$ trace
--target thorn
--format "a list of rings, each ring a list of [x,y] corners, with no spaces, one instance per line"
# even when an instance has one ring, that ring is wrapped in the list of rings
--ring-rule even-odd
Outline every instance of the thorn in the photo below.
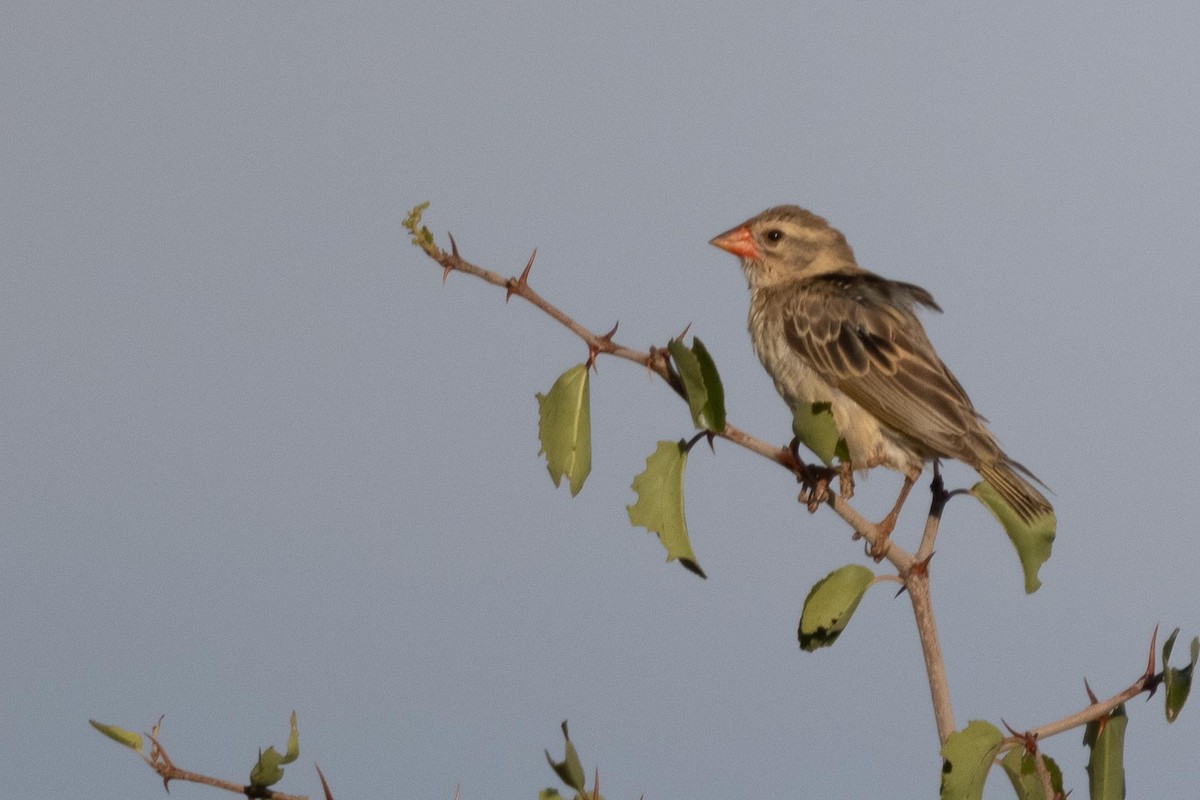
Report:
[[[1154,676],[1155,672],[1155,662],[1156,664],[1155,654],[1157,643],[1158,630],[1159,626],[1156,624],[1152,637],[1149,649],[1148,661],[1146,670],[1143,676],[1143,680],[1148,680]]]
[[[1027,755],[1036,755],[1038,751],[1037,740],[1036,736],[1029,732],[1019,732],[1014,729],[1002,718],[1001,721],[1004,726],[1012,736],[1022,740],[1023,748]]]
[[[716,437],[715,433],[711,431],[707,431],[706,433],[709,446],[710,446],[710,450],[715,456],[715,446],[714,442]]]
[[[1091,705],[1095,705],[1099,703],[1098,697],[1096,696],[1094,692],[1091,688],[1086,678],[1084,680],[1085,685],[1085,689],[1089,698]]]
[[[594,772],[594,777],[593,800],[600,800],[599,787],[598,765]]]
[[[682,452],[686,453],[690,451],[698,441],[709,435],[709,431],[701,431],[687,441],[680,439],[679,445]]]
[[[456,242],[452,234],[448,232],[447,234],[452,246],[452,258],[456,261],[460,261],[461,259]],[[453,267],[449,265],[443,265],[443,286],[446,283],[448,276],[453,269]]]
[[[506,302],[520,289],[528,286],[528,277],[537,254],[537,250],[535,247],[520,277],[514,282],[510,279],[506,296]]]
[[[333,800],[332,794],[323,772],[318,765],[314,763],[314,766],[318,774],[325,798],[325,800]]]
[[[609,332],[599,337],[597,341],[588,343],[588,357],[586,363],[587,367],[597,372],[596,357],[600,352],[609,352],[608,348],[612,343],[612,338],[615,334],[619,325],[619,320]]]
[[[685,337],[687,333],[690,329],[692,323],[690,321],[678,337],[676,337],[678,341],[682,342],[683,338]]]

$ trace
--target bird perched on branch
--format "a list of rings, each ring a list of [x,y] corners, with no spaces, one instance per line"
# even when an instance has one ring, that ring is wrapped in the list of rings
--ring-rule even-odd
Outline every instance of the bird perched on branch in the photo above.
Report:
[[[839,436],[845,441],[851,469],[859,471],[882,465],[904,474],[906,482],[895,507],[879,526],[884,535],[888,534],[910,489],[927,461],[952,457],[973,467],[1027,523],[1052,510],[1050,503],[1029,481],[1038,479],[1002,451],[958,381],[937,355],[914,311],[919,306],[940,311],[929,292],[915,285],[887,280],[859,266],[844,236],[820,217],[794,205],[773,207],[711,240],[714,245],[739,257],[750,288],[749,329],[755,351],[790,408],[827,402]]]

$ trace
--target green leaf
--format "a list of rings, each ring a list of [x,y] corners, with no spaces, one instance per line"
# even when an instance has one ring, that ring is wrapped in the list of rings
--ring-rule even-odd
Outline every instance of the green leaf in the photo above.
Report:
[[[572,496],[578,495],[591,469],[589,374],[587,364],[580,364],[569,369],[560,376],[546,395],[536,394],[539,405],[539,439],[542,447],[538,454],[545,453],[549,473],[555,486],[559,487],[562,477],[567,476]]]
[[[638,496],[637,503],[626,507],[631,524],[645,528],[656,534],[667,551],[667,562],[678,559],[683,566],[703,578],[705,574],[698,564],[688,538],[683,501],[683,474],[688,455],[680,442],[659,441],[655,452],[647,458],[645,471],[634,478],[632,487]]]
[[[1001,761],[1001,765],[1010,779],[1018,800],[1054,800],[1046,796],[1041,779],[1037,771],[1035,756],[1026,754],[1023,748],[1019,747],[1010,750]],[[1063,794],[1061,769],[1050,757],[1042,756],[1051,780],[1052,789],[1057,797]]]
[[[433,236],[427,227],[421,226],[421,220],[423,213],[430,205],[428,200],[411,209],[401,224],[413,235],[411,243],[427,251],[433,246]]]
[[[1032,593],[1042,586],[1037,574],[1041,566],[1050,558],[1056,529],[1056,519],[1053,513],[1040,515],[1030,523],[1024,522],[992,486],[982,480],[971,488],[972,494],[993,513],[1008,535],[1019,557],[1024,575],[1026,593]]]
[[[794,411],[792,428],[795,435],[801,443],[813,453],[827,466],[831,466],[835,456],[843,461],[849,461],[848,450],[844,440],[839,435],[834,422],[830,403],[814,403],[810,405],[800,405]]]
[[[119,727],[98,722],[94,720],[89,720],[89,723],[97,730],[109,738],[140,753],[142,752],[143,744],[142,737],[136,733]]]
[[[871,569],[858,565],[847,565],[833,571],[814,585],[805,600],[798,631],[800,645],[803,650],[811,652],[819,648],[832,645],[846,626],[874,577]]]
[[[558,791],[558,790],[552,787],[548,787],[540,791],[538,795],[538,800],[561,800],[562,796]]]
[[[298,734],[298,728],[297,723],[296,714],[293,710],[290,717],[290,728],[286,751],[281,763],[286,764],[294,762],[299,757]]]
[[[694,424],[698,428],[719,433],[725,429],[726,419],[723,388],[715,364],[710,355],[698,337],[693,337],[693,346],[690,350],[679,340],[671,340],[668,344],[668,349],[684,386]]]
[[[1091,748],[1087,769],[1089,780],[1090,800],[1123,800],[1125,796],[1125,778],[1123,764],[1123,744],[1127,721],[1123,703],[1106,718],[1088,723],[1085,730],[1084,744]]]
[[[569,738],[567,722],[565,720],[561,726],[565,741],[565,753],[563,761],[555,762],[546,749],[545,754],[548,762],[554,771],[565,784],[580,793],[584,792],[585,784],[585,777],[582,765],[575,749]]]
[[[294,711],[290,718],[290,730],[285,754],[281,754],[272,746],[259,753],[259,757],[250,774],[250,785],[258,787],[265,787],[273,785],[282,779],[284,772],[281,766],[297,760],[299,754],[298,739],[298,728]]]
[[[979,800],[982,796],[985,781],[1003,742],[1003,736],[995,726],[983,721],[971,721],[966,728],[950,735],[940,751],[944,760],[942,773],[940,796],[941,800]]]
[[[1200,655],[1200,637],[1194,638],[1191,643],[1190,652],[1190,661],[1187,666],[1180,668],[1170,667],[1168,663],[1179,628],[1176,627],[1164,645],[1162,658],[1164,667],[1165,707],[1166,718],[1169,723],[1175,721],[1189,694],[1195,666]]]

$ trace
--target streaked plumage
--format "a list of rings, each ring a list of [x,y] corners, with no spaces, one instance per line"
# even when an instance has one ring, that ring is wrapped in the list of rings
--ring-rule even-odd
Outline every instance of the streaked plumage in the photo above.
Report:
[[[793,205],[771,208],[712,240],[712,244],[740,256],[751,294],[749,327],[755,351],[789,407],[821,402],[830,402],[837,430],[845,441],[855,470],[884,465],[914,480],[928,460],[955,458],[975,468],[1026,521],[1052,510],[1048,501],[1019,473],[1033,477],[1002,451],[960,384],[937,355],[915,313],[918,306],[941,311],[926,290],[910,284],[887,280],[858,266],[845,237],[822,218]]]

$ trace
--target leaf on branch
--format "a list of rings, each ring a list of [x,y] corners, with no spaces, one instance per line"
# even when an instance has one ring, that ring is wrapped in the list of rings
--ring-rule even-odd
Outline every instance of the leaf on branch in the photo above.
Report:
[[[680,339],[672,339],[668,344],[668,349],[684,386],[686,396],[694,423],[698,428],[719,433],[725,429],[726,418],[723,387],[715,363],[698,337],[693,337],[693,347],[689,350]]]
[[[814,585],[805,600],[798,630],[800,649],[810,652],[833,644],[847,625],[874,577],[871,569],[858,565],[846,565],[830,573]]]
[[[548,471],[555,487],[560,486],[562,477],[567,476],[572,496],[578,495],[591,469],[589,373],[586,364],[580,364],[569,369],[560,376],[546,395],[536,394],[539,405],[539,437],[542,453],[546,454]]]
[[[567,723],[565,720],[561,725],[565,741],[565,752],[564,759],[560,762],[555,762],[546,749],[545,754],[548,762],[558,777],[568,786],[580,793],[584,792],[586,779],[582,765],[575,748],[569,738]],[[557,794],[555,789],[546,790]]]
[[[1200,637],[1193,638],[1190,649],[1190,661],[1187,666],[1180,668],[1171,667],[1168,663],[1179,630],[1177,627],[1164,643],[1162,659],[1164,668],[1165,706],[1166,719],[1170,723],[1175,721],[1189,694],[1195,666],[1200,655]]]
[[[1002,767],[1011,781],[1018,800],[1055,800],[1046,796],[1041,778],[1037,771],[1036,756],[1026,753],[1023,748],[1017,747],[1010,750],[1000,762]],[[1051,780],[1052,789],[1056,797],[1063,795],[1062,776],[1060,768],[1050,757],[1042,756]]]
[[[428,200],[411,209],[401,225],[412,234],[412,243],[429,253],[434,242],[432,234],[427,227],[421,225],[421,220],[423,213],[430,205]]]
[[[1125,777],[1123,763],[1123,745],[1127,719],[1123,703],[1107,717],[1088,723],[1085,730],[1084,744],[1091,748],[1087,769],[1089,780],[1089,795],[1092,800],[1123,800],[1125,796]]]
[[[1056,516],[1052,513],[1040,515],[1030,523],[1025,523],[992,486],[982,480],[971,488],[971,493],[987,507],[1002,525],[1018,554],[1024,575],[1026,593],[1032,593],[1042,586],[1037,574],[1041,566],[1050,558],[1056,529]]]
[[[941,800],[980,800],[988,773],[1001,747],[1003,736],[997,728],[989,723],[977,720],[969,722],[965,729],[951,734],[939,752],[944,760],[942,772],[940,796]]]
[[[142,737],[137,733],[119,727],[98,722],[94,720],[89,720],[89,724],[94,728],[109,738],[142,754],[143,742]]]
[[[637,502],[627,507],[631,524],[645,528],[656,534],[667,551],[667,562],[678,559],[685,568],[704,578],[705,574],[698,564],[688,538],[683,501],[683,476],[688,454],[680,442],[659,441],[655,452],[647,458],[646,469],[633,480],[632,487],[638,496]]]
[[[298,730],[295,711],[290,716],[290,730],[285,754],[281,754],[272,746],[260,752],[258,760],[250,772],[250,785],[258,787],[265,787],[273,785],[282,779],[284,773],[282,766],[293,762],[299,757]]]
[[[814,403],[810,405],[802,404],[795,409],[792,424],[794,434],[798,440],[827,466],[831,466],[835,456],[844,461],[849,461],[848,449],[844,440],[839,435],[834,422],[830,403]]]

